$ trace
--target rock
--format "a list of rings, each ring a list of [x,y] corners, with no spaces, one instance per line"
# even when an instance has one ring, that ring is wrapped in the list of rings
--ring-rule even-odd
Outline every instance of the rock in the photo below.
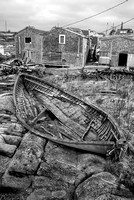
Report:
[[[2,179],[2,187],[7,187],[9,188],[20,189],[18,190],[22,189],[22,190],[26,189],[31,185],[32,179],[34,177],[30,176],[17,176],[19,177],[11,175],[8,173],[8,169],[3,176]]]
[[[0,113],[0,122],[3,123],[11,121],[11,115],[3,113]]]
[[[110,194],[105,194],[103,195],[102,195],[95,199],[96,200],[133,200],[130,198],[128,198],[117,196]],[[95,198],[91,199],[94,200],[94,199]],[[89,200],[90,200],[90,199],[89,198]]]
[[[7,127],[3,126],[6,124],[0,124],[0,135],[5,133],[7,129]]]
[[[75,186],[76,186],[82,182],[82,181],[91,176],[94,174],[96,174],[104,171],[104,167],[105,161],[102,157],[92,154],[86,153],[79,153],[78,156],[78,162],[77,167],[78,171],[75,182]]]
[[[63,181],[65,180],[58,180],[52,179],[48,177],[40,176],[35,176],[35,179],[33,181],[33,186],[32,184],[33,189],[46,188],[48,188],[50,191],[55,190],[60,190],[64,188],[64,189],[68,187],[68,184]]]
[[[9,122],[8,123],[4,123],[0,124],[0,135],[3,134],[9,135],[13,135],[17,136],[22,137],[24,130],[24,129],[21,124],[17,123],[13,123]]]
[[[0,143],[5,143],[4,139],[2,135],[0,135]]]
[[[122,187],[119,191],[118,188],[117,181],[116,177],[111,174],[107,172],[103,172],[93,175],[77,186],[75,193],[75,198],[78,200],[82,200],[86,199],[90,200],[97,199],[101,199],[100,196],[107,195],[111,195],[118,196],[124,198],[130,198],[134,197],[130,191],[123,186]]]
[[[103,169],[105,162],[106,162],[105,159],[100,156],[94,155],[96,154],[84,153],[79,153],[78,156],[78,163],[77,168],[82,171],[83,170],[89,167],[90,166],[94,166],[98,167],[97,166],[101,168],[99,169]]]
[[[44,150],[45,140],[32,134],[29,131],[23,138],[21,143],[14,156],[8,168],[9,175],[10,174],[25,174],[30,175],[35,174],[36,171],[41,161],[42,156],[44,152]]]
[[[65,180],[63,181],[71,184],[74,184],[76,175],[78,171],[77,168],[77,155],[75,150],[72,150],[65,147],[57,146],[57,145],[50,142],[49,141],[45,148],[44,159],[45,161],[41,163],[40,167],[37,173],[39,175],[48,177],[52,178],[56,180]]]
[[[9,111],[14,114],[15,114],[15,109],[13,101],[13,98],[11,93],[8,93],[0,95],[0,110],[5,110]]]
[[[5,155],[9,157],[12,157],[17,147],[16,145],[11,145],[4,143],[0,142],[0,153]]]
[[[0,155],[0,187],[1,189],[2,181],[2,177],[6,170],[9,164],[10,160],[10,158],[5,156]]]
[[[49,163],[49,164],[45,162],[41,163],[40,167],[37,174],[42,176],[49,177],[51,179],[59,180],[63,180],[65,182],[70,184],[74,184],[76,175],[77,173],[77,169],[64,163],[59,162],[57,161],[58,162],[53,162]]]
[[[77,167],[77,151],[73,149],[65,147],[66,146],[59,145],[49,141],[46,146],[45,148],[44,159],[48,163],[55,161],[59,161],[59,162],[67,164],[73,167]]]
[[[0,136],[2,136],[5,142],[6,143],[12,145],[16,145],[17,147],[20,142],[22,138],[19,136],[15,136],[11,135],[1,134]]]
[[[58,180],[52,179],[48,177],[38,176],[36,176],[34,182],[33,180],[33,185],[34,191],[28,198],[27,200],[33,199],[35,198],[36,200],[47,199],[45,200],[54,199],[63,199],[61,200],[73,199],[70,197],[72,197],[74,189],[74,186],[69,187],[68,183],[65,183],[64,180]]]
[[[11,135],[20,136],[21,138],[24,130],[24,128],[21,124],[17,123],[8,123],[10,124],[5,124],[5,128],[6,127],[4,131],[4,134]]]
[[[2,155],[0,155],[0,174],[3,174],[6,170],[9,164],[10,160],[10,158]]]
[[[17,119],[15,115],[11,115],[11,122],[13,123],[17,123],[18,120]]]
[[[33,182],[34,193],[33,193],[31,198],[36,196],[37,199],[64,199],[62,200],[72,199],[73,191],[74,193],[74,188],[75,178],[78,171],[77,168],[77,154],[75,150],[72,150],[63,146],[58,145],[51,142],[48,142],[45,149],[44,157],[37,173],[38,177],[37,175],[35,179]],[[46,192],[42,193],[37,193],[42,190],[40,189],[44,190],[45,188]]]
[[[65,200],[69,199],[67,194],[65,190],[60,190],[52,192],[50,192],[45,189],[37,189],[39,190],[35,190],[27,199],[28,200],[44,200],[42,199],[47,200],[53,199],[58,200]]]

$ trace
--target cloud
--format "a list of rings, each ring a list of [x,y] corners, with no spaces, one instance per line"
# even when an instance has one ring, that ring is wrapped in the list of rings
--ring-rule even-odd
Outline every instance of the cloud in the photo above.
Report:
[[[123,2],[123,0],[112,0],[114,1],[108,0],[1,0],[0,11],[0,29],[3,30],[5,29],[4,25],[6,20],[9,29],[13,31],[18,31],[28,25],[36,26],[34,27],[45,30],[50,30],[54,26],[60,26],[72,23],[88,17],[96,14],[119,3]],[[83,22],[75,24],[72,26],[87,29],[92,29],[98,31],[105,30],[107,22],[112,25],[114,23],[115,25],[127,20],[133,17],[133,13],[134,1],[132,0],[128,0],[127,2],[120,6],[112,10],[90,19],[83,21]],[[130,22],[127,26],[132,26],[134,22]]]

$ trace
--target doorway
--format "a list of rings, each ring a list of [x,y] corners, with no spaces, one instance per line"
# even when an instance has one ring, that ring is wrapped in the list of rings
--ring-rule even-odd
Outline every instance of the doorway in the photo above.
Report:
[[[118,66],[127,66],[127,62],[128,54],[126,53],[120,53],[119,55]]]

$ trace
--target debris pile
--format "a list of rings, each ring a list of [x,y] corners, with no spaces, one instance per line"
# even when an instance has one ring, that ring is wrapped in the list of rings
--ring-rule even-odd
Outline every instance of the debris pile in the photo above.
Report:
[[[4,63],[0,64],[0,76],[4,76],[16,74],[20,73],[24,73],[33,74],[37,76],[42,77],[43,75],[44,73],[45,75],[45,67],[41,64],[26,64],[22,61],[18,59],[13,60],[12,62],[8,63]]]

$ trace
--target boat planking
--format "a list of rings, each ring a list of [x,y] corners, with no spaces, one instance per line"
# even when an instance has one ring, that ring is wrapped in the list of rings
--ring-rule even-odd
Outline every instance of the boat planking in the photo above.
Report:
[[[59,144],[78,149],[95,153],[102,154],[106,154],[110,151],[113,150],[118,143],[123,137],[123,135],[118,125],[111,116],[101,109],[96,106],[92,104],[87,103],[79,98],[67,92],[44,80],[34,76],[26,74],[19,74],[16,79],[13,92],[13,97],[16,109],[16,115],[18,119],[28,130],[37,135]]]

